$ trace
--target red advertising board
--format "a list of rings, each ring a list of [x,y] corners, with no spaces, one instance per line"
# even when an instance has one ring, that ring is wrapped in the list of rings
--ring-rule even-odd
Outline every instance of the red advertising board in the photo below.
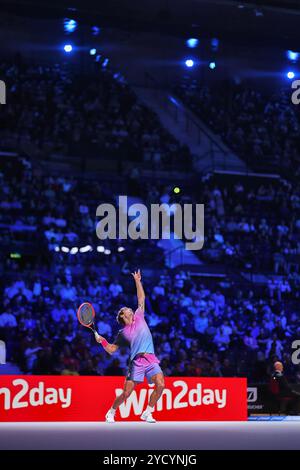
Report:
[[[103,421],[106,413],[117,395],[121,393],[124,382],[124,377],[84,377],[62,376],[37,376],[20,375],[16,376],[0,376],[0,421],[24,422],[31,421]],[[160,400],[156,405],[155,416],[159,421],[238,421],[247,420],[247,380],[242,378],[238,378],[166,377],[166,387]],[[130,421],[138,420],[140,415],[147,405],[149,396],[154,388],[145,382],[137,387],[119,410],[116,419]]]

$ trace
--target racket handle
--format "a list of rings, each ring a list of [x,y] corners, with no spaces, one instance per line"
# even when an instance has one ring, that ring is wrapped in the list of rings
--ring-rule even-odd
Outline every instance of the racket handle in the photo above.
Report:
[[[99,342],[98,340],[100,339],[100,335],[98,334],[96,330],[95,329],[94,333],[96,341]]]

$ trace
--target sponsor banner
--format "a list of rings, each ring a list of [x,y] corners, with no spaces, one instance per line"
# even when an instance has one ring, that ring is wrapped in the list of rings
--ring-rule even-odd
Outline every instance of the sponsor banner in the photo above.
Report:
[[[271,411],[268,405],[271,399],[268,395],[268,391],[266,386],[262,385],[249,385],[247,389],[247,402],[248,414],[254,414],[267,413],[266,409],[267,410]]]
[[[56,376],[36,376],[0,376],[0,421],[103,421],[106,413],[111,406],[116,396],[122,393],[124,382],[124,377],[90,377]],[[207,378],[167,377],[166,382],[166,387],[155,409],[157,419],[163,421],[229,420],[239,421],[247,419],[247,379],[233,378]],[[132,394],[120,407],[116,419],[132,421],[138,420],[140,415],[147,405],[149,397],[154,388],[145,382],[136,387]]]
[[[249,415],[253,414],[267,414],[278,413],[280,409],[280,398],[273,393],[271,389],[270,384],[250,384],[247,389],[247,406]],[[293,390],[300,392],[300,385],[292,384]]]

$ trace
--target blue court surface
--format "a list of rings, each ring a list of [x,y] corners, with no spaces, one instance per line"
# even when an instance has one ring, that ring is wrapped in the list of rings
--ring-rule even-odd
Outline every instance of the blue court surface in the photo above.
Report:
[[[283,416],[277,415],[279,416],[250,416],[248,419],[248,421],[273,421],[291,421],[300,422],[300,416]]]
[[[252,417],[246,422],[160,422],[153,424],[141,422],[117,422],[112,424],[100,422],[40,423],[0,423],[0,449],[12,450],[16,449],[45,450],[75,449],[98,450],[135,450],[139,449],[148,450],[206,450],[249,449],[269,450],[276,449],[300,449],[300,417],[265,416],[261,417]]]

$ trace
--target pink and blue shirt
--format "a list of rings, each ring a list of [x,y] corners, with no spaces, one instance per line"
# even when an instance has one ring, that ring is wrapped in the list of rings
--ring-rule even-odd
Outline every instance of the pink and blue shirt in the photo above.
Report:
[[[148,326],[145,320],[143,309],[139,308],[134,312],[133,321],[130,325],[126,325],[123,329],[119,330],[115,343],[120,346],[124,343],[129,344],[130,348],[130,360],[133,360],[137,354],[142,353],[154,354],[154,347],[152,335]]]

